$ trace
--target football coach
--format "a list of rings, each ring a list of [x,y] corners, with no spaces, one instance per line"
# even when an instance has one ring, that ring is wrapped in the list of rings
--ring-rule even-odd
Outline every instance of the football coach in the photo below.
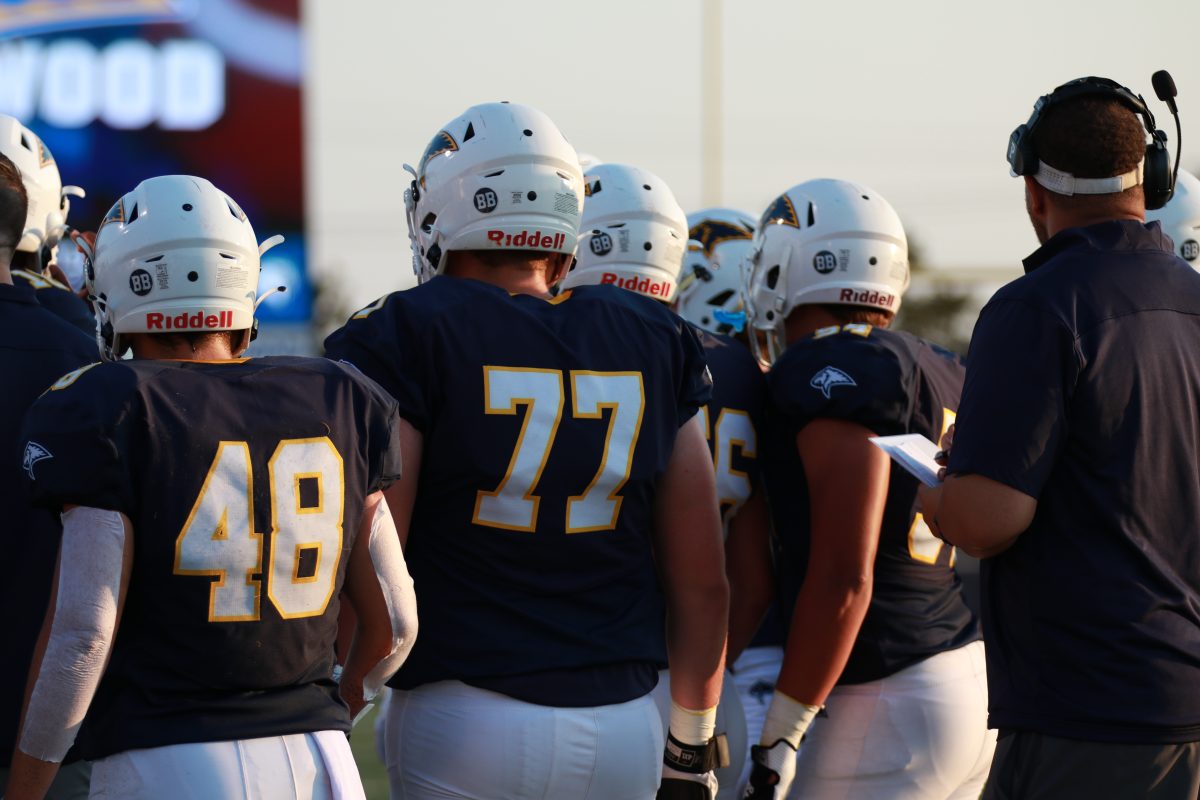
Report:
[[[1028,122],[1013,133],[1008,152],[1012,172],[1024,178],[1026,206],[1041,247],[1024,261],[1025,274],[997,292],[980,314],[970,347],[966,377],[944,483],[922,491],[923,512],[936,534],[982,560],[983,616],[990,701],[989,726],[999,729],[999,740],[984,799],[1197,799],[1200,786],[1200,276],[1178,257],[1157,223],[1144,223],[1144,209],[1160,207],[1171,195],[1173,180],[1165,139],[1142,97],[1107,79],[1082,77],[1039,99]],[[1160,72],[1154,86],[1174,112],[1173,83]]]

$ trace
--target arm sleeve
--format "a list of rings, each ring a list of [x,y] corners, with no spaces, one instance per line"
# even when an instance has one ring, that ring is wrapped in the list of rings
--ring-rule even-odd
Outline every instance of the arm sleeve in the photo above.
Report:
[[[328,358],[349,363],[383,387],[397,402],[400,415],[424,434],[431,420],[431,407],[425,387],[431,385],[425,378],[426,362],[422,342],[432,337],[414,335],[412,318],[396,294],[354,314],[344,326],[325,339],[325,351]]]
[[[105,668],[116,629],[125,543],[125,526],[120,513],[79,506],[64,513],[58,592],[49,638],[29,703],[20,743],[21,751],[41,761],[61,762],[74,740]]]
[[[956,475],[979,474],[1037,499],[1049,476],[1066,433],[1066,412],[1080,368],[1080,355],[1073,335],[1061,320],[1018,299],[992,303],[983,310],[973,335],[948,471]]]
[[[364,677],[363,683],[366,696],[371,697],[378,693],[383,684],[399,669],[414,645],[418,626],[414,585],[406,564],[396,528],[386,500],[380,500],[370,527],[369,552],[376,571],[392,625],[393,647],[390,654],[377,663]]]
[[[677,423],[680,428],[696,414],[700,407],[707,405],[712,397],[712,377],[708,367],[703,345],[692,327],[681,320],[678,322],[683,358],[677,396]]]

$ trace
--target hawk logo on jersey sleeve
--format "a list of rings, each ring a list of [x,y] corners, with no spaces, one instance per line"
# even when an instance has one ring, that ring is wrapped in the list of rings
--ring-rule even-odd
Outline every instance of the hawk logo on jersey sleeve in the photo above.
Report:
[[[31,480],[35,480],[34,467],[40,461],[53,458],[53,455],[43,446],[31,440],[27,444],[24,452],[23,463],[23,469]]]
[[[832,390],[838,386],[857,386],[853,378],[843,371],[832,366],[826,366],[816,373],[810,380],[810,386],[822,392],[826,399],[830,399]]]

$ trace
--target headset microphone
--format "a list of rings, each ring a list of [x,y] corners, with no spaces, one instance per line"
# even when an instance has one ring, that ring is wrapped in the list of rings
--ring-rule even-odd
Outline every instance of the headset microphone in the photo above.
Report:
[[[1170,74],[1165,70],[1159,70],[1152,75],[1152,84],[1158,98],[1165,103],[1173,114],[1176,114],[1178,111],[1175,99],[1177,92],[1176,86]]]
[[[1176,102],[1177,90],[1173,79],[1166,70],[1159,70],[1152,75],[1152,85],[1157,97],[1167,105],[1175,120],[1177,132],[1177,142],[1175,162],[1171,184],[1173,194],[1180,166],[1181,144],[1181,125]]]

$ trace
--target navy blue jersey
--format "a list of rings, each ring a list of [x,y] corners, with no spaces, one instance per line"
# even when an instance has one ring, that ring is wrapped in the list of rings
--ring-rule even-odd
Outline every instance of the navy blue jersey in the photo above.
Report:
[[[731,337],[713,334],[693,326],[702,344],[713,381],[712,399],[702,410],[709,447],[713,455],[722,514],[726,524],[748,498],[760,479],[758,432],[762,430],[763,412],[766,390],[766,380],[755,359],[746,347]]]
[[[882,435],[919,433],[936,442],[954,419],[965,370],[957,355],[909,334],[853,324],[822,329],[793,345],[776,361],[768,378],[770,391],[767,485],[775,526],[784,550],[781,581],[789,610],[808,566],[810,509],[808,489],[795,436],[811,420],[823,418],[851,421]],[[877,680],[938,652],[953,649],[979,638],[978,627],[963,598],[960,581],[953,567],[954,549],[933,536],[917,509],[917,480],[893,464],[879,537],[870,605],[839,683],[848,684]]]
[[[973,335],[961,414],[948,467],[952,473],[983,475],[1038,500],[1031,526],[1005,552],[982,561],[982,614],[987,645],[990,724],[1078,740],[1141,743],[1200,741],[1200,381],[1200,276],[1177,256],[1156,222],[1112,221],[1059,232],[1025,262],[1027,274],[1000,290],[982,311]]]
[[[508,292],[475,280],[440,277],[416,288],[392,294],[360,312],[326,341],[327,354],[356,364],[398,397],[400,414],[423,434],[423,465],[405,553],[421,606],[421,633],[409,658],[390,684],[401,689],[451,678],[541,704],[587,706],[627,701],[654,687],[654,661],[663,648],[664,611],[653,558],[651,533],[657,481],[666,468],[678,430],[711,396],[704,352],[691,328],[657,302],[611,286],[582,286],[550,300]]]
[[[711,333],[697,327],[713,379],[713,398],[703,409],[710,450],[713,455],[723,519],[728,533],[728,524],[762,479],[760,437],[764,431],[766,392],[766,377],[748,348],[733,337]],[[787,640],[777,602],[773,602],[750,647],[781,646]]]
[[[0,614],[7,624],[5,646],[0,649],[0,766],[7,766],[13,751],[28,668],[48,599],[61,530],[57,514],[30,506],[21,484],[21,420],[33,401],[64,373],[98,359],[96,343],[39,305],[30,287],[0,284],[0,367],[4,375],[4,390],[0,395],[0,502],[5,518],[0,528],[0,551],[7,569],[5,579],[0,582]]]
[[[31,408],[24,427],[25,464],[34,501],[54,509],[70,504],[120,511],[133,523],[134,557],[127,597],[111,657],[77,744],[84,758],[96,758],[124,750],[178,743],[242,739],[349,727],[348,714],[331,679],[339,595],[365,497],[399,475],[395,404],[381,389],[349,367],[321,359],[274,357],[226,362],[128,361],[100,364],[64,376]]]
[[[13,269],[11,273],[15,284],[26,284],[34,290],[39,304],[86,334],[94,337],[96,329],[95,317],[85,301],[73,292],[70,287],[48,276],[22,269]]]

